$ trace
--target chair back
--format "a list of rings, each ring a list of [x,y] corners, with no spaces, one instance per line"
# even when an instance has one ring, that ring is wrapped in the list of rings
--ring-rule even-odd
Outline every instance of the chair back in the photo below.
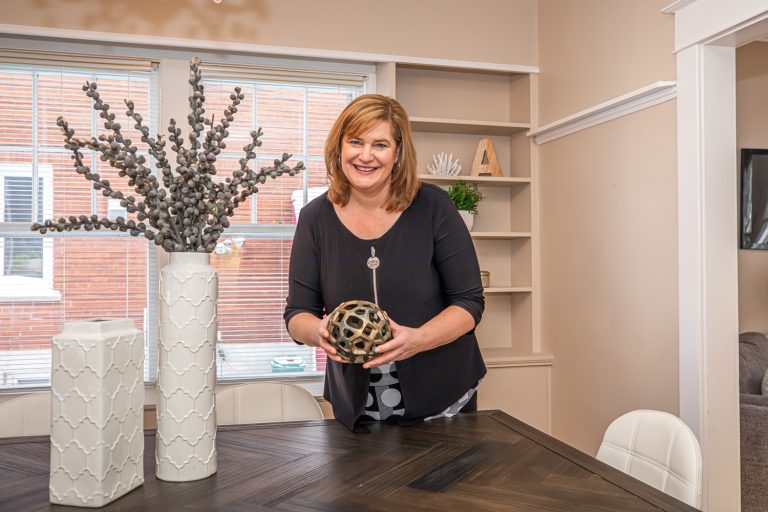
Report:
[[[596,457],[607,464],[692,506],[700,507],[702,494],[702,459],[699,444],[691,429],[679,418],[666,412],[647,410],[635,410],[622,415],[610,424],[606,431]]]
[[[739,334],[739,381],[740,393],[760,395],[762,392],[762,381],[768,365],[768,338],[765,334],[756,332],[747,332]]]
[[[49,435],[51,426],[51,398],[50,391],[25,395],[0,403],[0,438],[22,436]]]
[[[227,387],[216,391],[216,412],[217,424],[225,425],[323,419],[323,413],[314,397],[305,389],[292,384],[271,382],[255,382]]]

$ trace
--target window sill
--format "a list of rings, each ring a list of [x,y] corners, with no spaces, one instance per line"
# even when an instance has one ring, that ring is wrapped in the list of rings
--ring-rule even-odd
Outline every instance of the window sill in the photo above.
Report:
[[[316,377],[299,379],[279,379],[280,382],[284,382],[296,385],[305,389],[311,393],[315,398],[322,399],[323,395],[324,378],[323,374]],[[7,400],[35,392],[47,391],[51,390],[49,386],[44,386],[40,387],[31,387],[22,389],[18,388],[4,390],[0,390],[0,403]],[[145,395],[144,406],[155,406],[157,401],[156,397],[157,391],[155,384],[149,383],[145,383]],[[217,383],[216,388],[221,389],[233,385],[244,383],[248,381],[233,383]]]
[[[43,284],[42,279],[17,276],[0,276],[0,301],[5,302],[52,302],[61,301],[61,293]]]
[[[279,379],[277,382],[292,384],[303,388],[311,393],[317,402],[321,409],[324,419],[334,419],[332,405],[323,397],[324,378],[323,374],[318,376],[309,378],[289,379]],[[144,428],[157,428],[156,421],[157,399],[157,388],[152,384],[145,384],[145,390],[144,413]],[[217,391],[231,386],[255,381],[255,380],[248,381],[225,383],[217,382],[216,387]],[[4,398],[0,393],[0,403]],[[264,380],[277,381],[274,379],[266,379]]]
[[[318,375],[317,377],[305,378],[297,378],[263,379],[266,380],[277,381],[295,385],[303,388],[310,392],[316,399],[323,399],[324,381],[324,375]],[[156,405],[157,401],[156,395],[158,390],[154,384],[147,383],[145,386],[145,406],[150,405]],[[250,381],[246,381],[226,383],[217,382],[216,389],[219,390],[234,385],[257,381],[262,379],[255,379]]]

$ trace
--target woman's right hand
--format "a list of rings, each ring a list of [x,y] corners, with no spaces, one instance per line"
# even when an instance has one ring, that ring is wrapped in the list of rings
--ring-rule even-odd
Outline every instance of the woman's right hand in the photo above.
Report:
[[[328,358],[334,361],[342,363],[347,363],[348,361],[337,354],[336,350],[328,341],[330,334],[327,328],[329,317],[325,314],[320,320],[317,329],[316,338],[317,346],[326,352]]]

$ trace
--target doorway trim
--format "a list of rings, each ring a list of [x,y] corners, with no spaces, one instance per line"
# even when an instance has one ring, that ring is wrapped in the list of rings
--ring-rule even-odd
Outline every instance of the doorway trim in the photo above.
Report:
[[[679,321],[679,388],[680,416],[696,433],[701,445],[704,462],[703,510],[740,510],[739,405],[738,375],[738,248],[736,114],[735,101],[735,48],[768,32],[768,6],[764,0],[696,0],[675,3],[664,12],[674,12],[678,92],[677,102]]]

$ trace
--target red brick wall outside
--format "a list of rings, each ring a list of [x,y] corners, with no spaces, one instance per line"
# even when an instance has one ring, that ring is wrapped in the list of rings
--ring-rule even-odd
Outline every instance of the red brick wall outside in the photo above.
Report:
[[[50,347],[50,337],[61,331],[64,322],[92,317],[130,317],[142,329],[147,301],[147,258],[155,256],[145,239],[132,237],[54,238],[54,289],[61,293],[61,302],[0,302],[0,350]],[[272,165],[272,159],[286,151],[296,156],[291,161],[305,160],[309,187],[325,184],[325,168],[322,158],[325,135],[341,109],[350,99],[348,92],[260,86],[242,88],[246,96],[229,131],[227,146],[217,163],[219,181],[232,174],[255,126],[264,127],[258,162],[248,164],[254,168]],[[291,342],[282,323],[291,239],[248,239],[242,246],[224,254],[213,254],[212,261],[219,271],[219,324],[223,342]],[[62,114],[82,139],[105,132],[101,120],[97,118],[95,132],[92,128],[94,110],[81,88],[87,77],[56,75],[38,77],[38,160],[41,169],[53,168],[53,217],[92,213],[92,184],[74,172],[70,153],[64,151],[62,134],[54,121]],[[0,72],[0,119],[13,119],[13,130],[0,131],[0,165],[15,163],[31,164],[33,140],[32,119],[32,83],[30,74]],[[305,186],[303,173],[294,177],[285,176],[260,186],[260,192],[239,207],[231,223],[288,224],[296,222],[290,193]],[[124,117],[123,97],[134,100],[138,112],[149,119],[149,82],[133,79],[99,78],[96,83],[104,101],[110,104],[126,135],[143,150],[139,134]],[[228,102],[233,84],[213,83],[206,87],[206,114],[218,119]],[[127,195],[135,194],[115,170],[87,151],[89,165]],[[96,213],[105,217],[107,209],[106,197],[95,193]],[[166,148],[174,160],[169,144]]]

